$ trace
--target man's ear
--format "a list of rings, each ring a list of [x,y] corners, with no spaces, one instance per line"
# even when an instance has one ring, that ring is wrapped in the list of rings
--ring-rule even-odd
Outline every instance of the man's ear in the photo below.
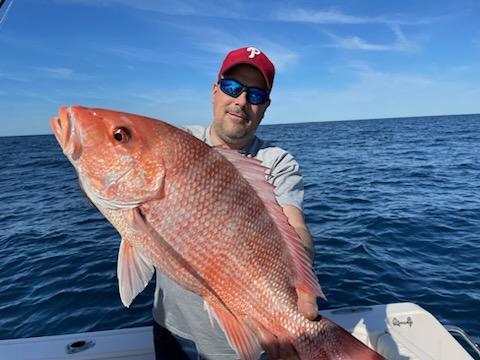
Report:
[[[267,102],[265,110],[269,107],[271,103],[271,99],[270,98]]]
[[[265,105],[264,114],[266,110],[267,110],[271,103],[271,99],[267,100],[267,101]]]
[[[213,105],[214,102],[214,97],[216,94],[218,90],[218,83],[214,83],[212,88],[212,92],[211,101]]]

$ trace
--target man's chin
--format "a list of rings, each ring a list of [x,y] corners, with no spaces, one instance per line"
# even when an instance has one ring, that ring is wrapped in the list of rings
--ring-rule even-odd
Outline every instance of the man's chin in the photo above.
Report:
[[[226,134],[230,137],[235,138],[241,138],[245,136],[248,132],[248,126],[246,121],[242,119],[238,120],[234,120],[229,122],[225,129],[224,129]]]
[[[244,132],[229,132],[225,134],[227,137],[233,141],[240,141],[246,138],[246,133]]]
[[[233,144],[244,143],[249,138],[249,134],[247,130],[243,127],[241,128],[235,128],[237,129],[232,128],[226,129],[225,133],[224,131],[224,136],[229,139],[229,142]]]

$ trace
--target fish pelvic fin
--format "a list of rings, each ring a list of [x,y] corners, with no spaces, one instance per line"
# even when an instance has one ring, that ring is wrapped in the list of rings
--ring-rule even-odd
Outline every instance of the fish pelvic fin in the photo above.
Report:
[[[293,266],[292,286],[296,288],[297,292],[301,292],[321,297],[326,300],[317,278],[311,266],[311,260],[299,236],[291,225],[290,225],[281,205],[277,202],[274,190],[274,186],[266,181],[266,173],[267,169],[259,160],[245,156],[234,150],[215,147],[214,149],[230,161],[253,188],[264,204],[269,214],[276,224],[287,247]]]
[[[215,299],[204,299],[204,307],[208,313],[212,326],[214,326],[213,319],[214,318],[223,330],[230,345],[235,351],[241,360],[257,360],[260,356],[262,350],[258,341],[254,333],[243,321],[239,319],[219,301]]]
[[[154,272],[154,267],[144,258],[142,254],[131,245],[127,239],[122,239],[120,246],[117,267],[117,274],[119,285],[120,298],[125,307],[129,307],[133,300],[148,284]]]

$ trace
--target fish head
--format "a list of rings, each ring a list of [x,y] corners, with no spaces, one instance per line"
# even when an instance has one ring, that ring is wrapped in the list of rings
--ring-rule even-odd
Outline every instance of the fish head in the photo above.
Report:
[[[76,169],[80,184],[85,193],[97,208],[116,209],[134,208],[147,201],[161,196],[163,185],[165,170],[161,155],[162,147],[162,137],[155,135],[165,123],[137,115],[101,109],[94,109],[77,106],[61,107],[58,117],[52,118],[51,123],[52,130],[64,153]]]

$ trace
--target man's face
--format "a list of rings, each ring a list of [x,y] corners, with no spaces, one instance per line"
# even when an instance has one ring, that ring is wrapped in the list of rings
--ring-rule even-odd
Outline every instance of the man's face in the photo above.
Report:
[[[218,83],[213,86],[212,96],[213,110],[212,139],[215,145],[226,145],[232,148],[240,148],[248,144],[253,137],[270,103],[270,99],[261,105],[253,105],[248,102],[246,96],[246,91],[242,92],[239,97],[235,98],[228,95],[222,92]],[[259,70],[252,66],[240,64],[234,67],[224,74],[224,78],[233,79],[248,87],[254,86],[259,88],[266,89],[266,82]]]

